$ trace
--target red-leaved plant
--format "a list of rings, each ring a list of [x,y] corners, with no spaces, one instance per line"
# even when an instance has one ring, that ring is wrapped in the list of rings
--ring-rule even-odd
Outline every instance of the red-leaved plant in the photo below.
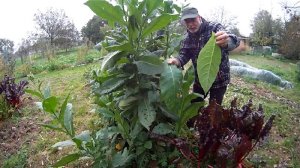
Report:
[[[11,107],[15,108],[19,108],[21,104],[22,100],[21,98],[24,93],[25,93],[25,88],[27,84],[28,86],[28,81],[23,80],[18,83],[15,83],[15,79],[6,75],[5,75],[4,79],[0,82],[0,95],[3,94],[5,100]]]
[[[261,104],[256,111],[253,111],[252,106],[253,105],[251,100],[239,110],[237,107],[237,101],[235,98],[231,103],[231,109],[225,109],[213,101],[206,107],[201,109],[198,116],[194,119],[194,128],[195,130],[193,138],[188,140],[185,138],[176,138],[174,139],[167,136],[158,135],[150,132],[150,136],[154,139],[174,145],[182,154],[185,158],[197,165],[197,167],[207,166],[228,167],[238,167],[240,168],[245,167],[243,161],[259,141],[263,139],[269,132],[272,126],[273,121],[275,117],[273,114],[264,126],[264,116]],[[181,159],[175,159],[176,162]]]

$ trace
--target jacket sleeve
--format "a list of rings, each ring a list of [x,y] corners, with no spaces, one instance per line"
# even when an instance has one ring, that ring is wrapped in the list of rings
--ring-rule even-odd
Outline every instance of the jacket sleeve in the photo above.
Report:
[[[224,48],[229,51],[230,51],[236,48],[240,45],[240,39],[235,35],[226,30],[222,25],[218,23],[217,25],[216,23],[216,26],[214,30],[215,32],[222,31],[227,31],[225,32],[229,35],[229,39],[227,48]]]
[[[191,55],[189,51],[189,48],[186,47],[186,40],[182,40],[184,41],[181,41],[181,48],[180,46],[179,56],[176,58],[178,59],[180,63],[180,67],[183,69],[184,69],[183,66],[191,59]]]

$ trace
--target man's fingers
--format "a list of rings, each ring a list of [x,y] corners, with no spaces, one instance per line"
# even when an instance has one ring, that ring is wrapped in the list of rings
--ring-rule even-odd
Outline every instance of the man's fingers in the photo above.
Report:
[[[168,59],[167,62],[169,64],[175,64],[176,65],[177,64],[175,59]]]
[[[217,40],[216,43],[217,44],[227,43],[228,41],[228,39],[224,38],[223,39]]]
[[[223,40],[227,40],[228,36],[228,34],[226,33],[222,34],[221,34],[217,36],[216,37],[216,41]]]
[[[215,33],[215,36],[219,36],[225,33],[223,32],[225,31],[219,31]]]

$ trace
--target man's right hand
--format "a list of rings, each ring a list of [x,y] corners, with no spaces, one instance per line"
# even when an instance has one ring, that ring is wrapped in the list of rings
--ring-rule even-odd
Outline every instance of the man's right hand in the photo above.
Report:
[[[169,58],[167,61],[168,64],[175,65],[178,67],[180,66],[180,61],[176,58]]]

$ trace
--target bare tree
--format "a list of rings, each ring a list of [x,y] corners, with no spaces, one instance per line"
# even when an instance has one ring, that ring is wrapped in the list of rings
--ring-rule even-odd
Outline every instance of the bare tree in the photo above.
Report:
[[[297,1],[297,2],[293,4],[283,3],[282,6],[283,8],[290,17],[288,20],[285,20],[285,27],[280,44],[280,51],[286,58],[299,60],[300,58],[300,1]]]
[[[21,63],[23,64],[31,52],[32,48],[31,39],[29,38],[25,38],[27,39],[22,39],[22,41],[18,49],[15,54],[17,56],[21,58]]]
[[[38,31],[39,38],[46,39],[49,41],[51,49],[53,50],[55,46],[62,48],[66,47],[66,45],[61,45],[68,43],[68,47],[73,45],[75,41],[79,39],[79,34],[74,25],[66,15],[64,11],[62,10],[56,10],[52,8],[51,8],[44,13],[43,13],[39,11],[34,15],[34,21],[37,23],[39,32]]]
[[[232,15],[227,11],[225,10],[224,6],[220,6],[218,7],[212,11],[211,15],[208,18],[209,20],[220,23],[226,28],[224,29],[230,30],[237,29],[236,24],[237,26],[237,17],[233,15]]]
[[[298,17],[299,20],[300,12],[300,1],[295,2],[294,4],[290,4],[286,2],[281,3],[281,5],[285,10],[291,17],[296,17],[294,16]]]

